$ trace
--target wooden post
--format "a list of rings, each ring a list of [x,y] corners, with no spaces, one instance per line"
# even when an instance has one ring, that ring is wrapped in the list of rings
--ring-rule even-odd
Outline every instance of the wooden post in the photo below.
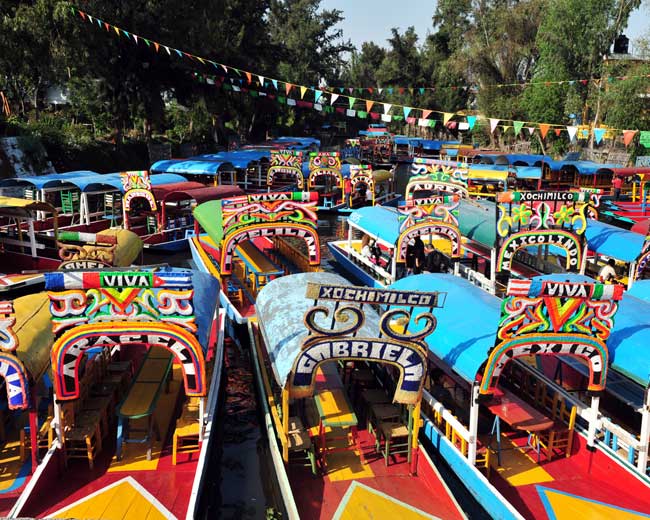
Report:
[[[289,394],[288,389],[284,388],[282,391],[282,420],[283,436],[285,441],[283,444],[283,458],[285,463],[288,463],[289,449],[288,429],[289,427]]]
[[[411,423],[410,425],[410,433],[409,440],[411,452],[411,464],[410,473],[413,475],[417,474],[417,468],[419,445],[418,439],[421,417],[421,401],[418,401],[414,408],[411,404],[409,407]]]
[[[471,465],[475,465],[476,459],[478,436],[479,406],[478,398],[479,394],[479,383],[474,382],[472,386],[471,393],[470,413],[469,422],[469,433],[468,452],[467,454],[468,460]]]
[[[629,264],[627,289],[629,290],[632,286],[635,280],[637,262],[635,261],[634,261]]]
[[[34,225],[34,221],[31,217],[28,221],[29,231],[30,244],[31,250],[31,256],[35,259],[37,255],[36,246],[36,239]]]
[[[588,428],[587,446],[591,451],[595,450],[596,427],[598,418],[599,396],[592,396],[591,400],[590,415],[589,419]]]

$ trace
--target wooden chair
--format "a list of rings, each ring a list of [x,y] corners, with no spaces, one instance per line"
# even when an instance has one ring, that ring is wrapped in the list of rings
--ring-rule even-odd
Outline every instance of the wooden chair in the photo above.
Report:
[[[556,452],[564,450],[567,459],[571,454],[577,409],[575,405],[569,409],[565,400],[556,392],[552,402],[551,418],[555,421],[553,425],[549,430],[537,433],[533,435],[539,443],[541,449],[544,449],[548,461],[551,461]]]
[[[410,462],[410,448],[408,440],[409,435],[409,431],[407,426],[400,422],[383,421],[379,423],[378,428],[379,439],[383,438],[384,442],[382,447],[380,439],[379,442],[379,451],[383,454],[386,466],[388,466],[388,460],[391,455],[406,453]]]
[[[477,447],[477,451],[476,455],[475,464],[478,467],[484,468],[486,471],[486,476],[489,480],[490,474],[491,452],[489,445],[485,445],[479,441]]]
[[[47,412],[47,416],[41,421],[39,420],[40,425],[37,434],[37,445],[39,450],[42,449],[48,450],[52,446],[54,438],[55,431],[52,426],[52,422],[54,417],[53,410],[53,405],[49,404]],[[31,442],[30,427],[26,426],[20,430],[20,460],[24,461],[28,458],[28,454],[31,449]]]
[[[200,427],[198,414],[199,408],[198,403],[198,399],[191,399],[184,404],[182,413],[177,421],[173,436],[172,449],[172,464],[176,466],[178,453],[195,453],[200,451],[201,445],[199,437]]]
[[[80,458],[87,459],[91,470],[94,470],[94,461],[98,453],[101,451],[102,445],[99,414],[84,414],[83,417],[76,417],[74,406],[73,404],[65,404],[62,408],[62,414],[61,419],[63,431],[65,448],[66,461],[71,458]]]
[[[315,447],[308,432],[299,417],[289,417],[289,429],[287,438],[289,453],[289,463],[296,462],[304,465],[309,465],[313,474],[316,475],[317,471],[316,466],[316,458]],[[302,455],[302,457],[296,457],[297,454]],[[309,463],[305,464],[305,458]]]

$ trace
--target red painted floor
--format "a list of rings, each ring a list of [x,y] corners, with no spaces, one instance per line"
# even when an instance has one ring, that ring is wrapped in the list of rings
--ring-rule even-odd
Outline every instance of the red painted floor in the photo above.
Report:
[[[557,457],[548,463],[542,455],[540,466],[553,477],[553,481],[514,487],[498,475],[497,471],[492,471],[490,480],[506,499],[527,519],[547,519],[548,515],[539,495],[538,486],[554,489],[589,499],[607,503],[620,508],[629,509],[650,515],[650,495],[648,486],[626,471],[619,465],[600,451],[591,452],[586,449],[586,438],[576,434],[574,438],[574,449],[571,457]]]
[[[359,434],[360,446],[364,458],[374,473],[374,477],[358,479],[360,483],[389,495],[400,501],[404,502],[425,512],[443,519],[459,519],[463,518],[446,488],[424,456],[419,456],[417,476],[409,476],[406,455],[398,455],[393,457],[387,468],[382,456],[374,452],[374,438],[363,429]],[[289,470],[289,478],[301,518],[306,520],[311,519],[330,520],[334,514],[353,480],[331,482],[327,476],[313,476],[309,468],[290,465]]]

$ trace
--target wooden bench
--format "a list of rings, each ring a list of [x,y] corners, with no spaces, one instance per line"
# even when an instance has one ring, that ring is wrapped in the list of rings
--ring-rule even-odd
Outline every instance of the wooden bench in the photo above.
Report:
[[[236,255],[244,262],[246,277],[252,275],[251,279],[254,291],[264,283],[272,276],[280,276],[284,274],[284,270],[276,265],[258,248],[251,242],[245,242],[236,247]]]
[[[147,460],[151,460],[152,443],[154,431],[159,439],[160,433],[154,417],[155,408],[164,384],[169,385],[169,376],[173,363],[173,355],[165,349],[158,347],[151,347],[147,353],[124,399],[117,407],[118,422],[116,455],[118,460],[121,460],[122,444],[127,442],[134,443],[148,443]],[[147,418],[147,427],[137,429],[130,427],[130,420]],[[144,433],[142,438],[129,438],[129,433]]]

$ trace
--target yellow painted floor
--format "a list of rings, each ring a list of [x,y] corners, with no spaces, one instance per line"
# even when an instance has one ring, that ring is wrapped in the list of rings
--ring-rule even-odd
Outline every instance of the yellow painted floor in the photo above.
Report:
[[[420,510],[357,482],[353,482],[335,514],[332,520],[342,520],[387,519],[412,520],[433,519],[437,518]]]
[[[579,519],[600,520],[638,520],[642,518],[649,518],[645,514],[627,509],[618,508],[605,503],[584,499],[582,497],[561,492],[546,488],[539,489],[541,495],[550,518],[554,518],[554,520],[575,520]]]
[[[146,457],[147,447],[146,443],[124,443],[122,450],[122,460],[118,461],[114,456],[107,472],[126,471],[149,471],[156,470],[160,459],[165,434],[169,428],[182,383],[182,368],[178,365],[173,365],[173,379],[170,384],[169,393],[162,393],[158,401],[155,413],[155,417],[160,428],[161,440],[154,442],[152,450],[152,460],[148,461]],[[132,422],[136,428],[146,427],[146,419],[140,419]],[[138,432],[138,436],[143,435]]]
[[[347,450],[328,453],[327,458],[327,476],[331,482],[337,481],[354,480],[362,478],[371,478],[375,476],[369,464],[366,463],[359,450]],[[331,446],[338,447],[345,447],[345,440],[335,441]]]
[[[536,462],[536,454],[531,450],[524,452],[522,448],[518,448],[507,436],[502,435],[501,467],[499,467],[496,452],[492,456],[490,460],[492,470],[495,471],[511,485],[516,487],[525,485],[536,484],[553,481],[555,479]],[[496,450],[496,438],[492,443],[492,447]]]
[[[171,513],[158,503],[147,491],[141,488],[132,478],[128,477],[100,490],[65,509],[56,512],[49,518],[66,518],[114,520],[134,519],[143,520],[161,520],[172,517]]]

